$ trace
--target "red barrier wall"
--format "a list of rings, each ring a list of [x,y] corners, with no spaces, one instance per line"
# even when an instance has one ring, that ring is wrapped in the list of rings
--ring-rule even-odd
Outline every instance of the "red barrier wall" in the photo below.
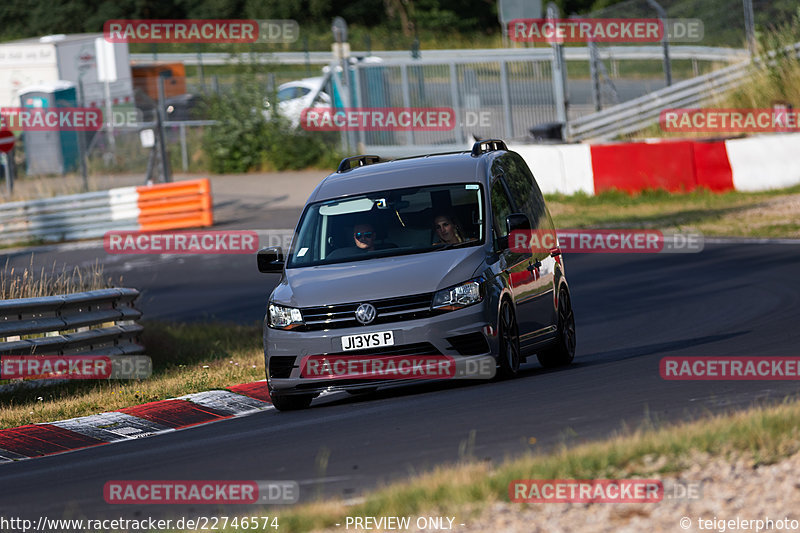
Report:
[[[629,143],[591,146],[592,163],[596,193],[611,189],[615,189],[631,192],[636,192],[646,189],[665,189],[673,192],[691,190],[696,186],[694,171],[694,156],[692,142],[678,141],[655,143]]]
[[[698,187],[706,187],[713,191],[729,190],[733,188],[732,175],[724,143],[720,141],[709,142],[682,141],[664,141],[656,143],[631,143],[600,145],[591,146],[592,164],[596,193],[612,189],[616,189],[631,192],[638,192],[645,189],[664,189],[671,192],[690,191]]]
[[[694,164],[697,187],[704,187],[715,192],[734,190],[732,172],[725,144],[722,140],[712,142],[693,142],[694,158]]]

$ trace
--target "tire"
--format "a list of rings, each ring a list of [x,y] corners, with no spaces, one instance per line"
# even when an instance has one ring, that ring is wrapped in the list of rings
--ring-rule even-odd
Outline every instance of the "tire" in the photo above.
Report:
[[[292,411],[305,409],[309,407],[315,395],[285,395],[270,391],[270,396],[273,406],[280,411]]]
[[[505,379],[517,377],[521,360],[518,328],[513,307],[508,300],[503,300],[501,305],[498,326],[499,345],[498,362],[499,367],[498,372],[498,376]]]
[[[573,360],[575,354],[576,340],[574,314],[572,308],[569,293],[566,289],[562,288],[559,293],[558,306],[558,315],[557,336],[555,344],[551,347],[538,353],[537,357],[541,365],[546,368],[552,368],[569,365]]]

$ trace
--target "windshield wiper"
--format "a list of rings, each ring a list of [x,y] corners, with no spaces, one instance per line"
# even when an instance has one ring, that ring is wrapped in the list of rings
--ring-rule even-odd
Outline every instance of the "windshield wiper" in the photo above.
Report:
[[[461,247],[463,247],[466,245],[472,245],[476,244],[477,240],[469,240],[464,242],[454,243],[448,243],[443,245],[439,245],[435,246],[434,250],[443,250]]]

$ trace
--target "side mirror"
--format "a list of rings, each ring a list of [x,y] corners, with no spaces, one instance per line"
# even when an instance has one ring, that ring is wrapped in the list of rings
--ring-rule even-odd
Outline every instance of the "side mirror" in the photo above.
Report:
[[[528,216],[522,213],[514,213],[506,216],[506,235],[497,239],[498,248],[501,251],[505,250],[509,248],[509,237],[513,231],[530,231],[531,225]]]
[[[284,256],[281,247],[269,247],[258,250],[257,257],[258,270],[263,273],[282,273],[285,265]]]
[[[525,230],[531,230],[531,224],[528,216],[522,213],[515,213],[507,216],[506,220],[507,232],[506,234],[509,235],[514,231]]]

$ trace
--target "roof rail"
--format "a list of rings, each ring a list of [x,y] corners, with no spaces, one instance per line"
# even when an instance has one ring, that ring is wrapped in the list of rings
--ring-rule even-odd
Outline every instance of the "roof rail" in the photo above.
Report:
[[[376,155],[359,155],[357,156],[353,156],[343,159],[340,163],[337,169],[337,173],[347,172],[353,168],[382,162],[381,161],[380,157]],[[353,166],[354,161],[357,164]]]
[[[484,153],[499,150],[508,150],[504,141],[499,139],[487,139],[485,140],[480,140],[474,143],[471,153],[472,157],[477,157]]]

